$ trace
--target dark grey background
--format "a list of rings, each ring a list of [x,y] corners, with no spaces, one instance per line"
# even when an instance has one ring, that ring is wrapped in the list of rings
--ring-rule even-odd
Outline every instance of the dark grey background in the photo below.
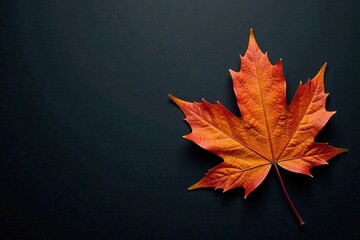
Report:
[[[1,63],[0,73],[0,239],[256,239],[260,238],[283,239],[360,239],[359,146],[360,94],[359,33],[359,0],[331,1],[240,1],[198,0],[128,1],[113,0],[25,1],[13,0],[0,2]],[[239,54],[245,53],[250,27],[253,27],[260,47],[268,52],[272,63],[283,57],[289,102],[299,82],[315,75],[325,61],[329,63],[325,79],[326,91],[331,93],[326,108],[338,111],[317,139],[336,146],[349,148],[350,152],[333,159],[328,166],[320,167],[312,171],[314,178],[281,171],[290,195],[306,223],[305,228],[300,228],[284,197],[275,173],[271,171],[265,182],[244,201],[242,188],[223,194],[219,191],[203,190],[188,192],[187,187],[199,180],[207,170],[222,161],[182,138],[189,130],[179,109],[169,101],[167,94],[171,93],[185,100],[198,101],[203,97],[212,102],[219,100],[234,113],[238,115],[228,69],[239,70]]]

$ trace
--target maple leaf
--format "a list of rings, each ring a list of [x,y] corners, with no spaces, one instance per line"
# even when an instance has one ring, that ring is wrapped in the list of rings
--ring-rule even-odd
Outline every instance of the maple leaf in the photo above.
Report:
[[[241,65],[239,72],[230,70],[233,82],[233,87],[241,114],[241,119],[230,112],[219,102],[212,104],[203,99],[202,103],[192,103],[181,100],[169,94],[170,98],[178,105],[185,115],[193,132],[183,137],[192,141],[201,147],[221,157],[225,161],[208,171],[204,178],[189,188],[189,190],[207,187],[211,187],[225,191],[242,186],[245,190],[245,198],[264,180],[272,167],[276,170],[283,190],[290,205],[301,225],[305,224],[288,195],[279,171],[278,166],[290,171],[311,176],[310,168],[326,164],[328,160],[338,154],[346,151],[348,149],[336,148],[326,143],[318,143],[313,140],[335,112],[326,110],[325,105],[327,94],[324,90],[324,75],[326,62],[316,76],[305,84],[301,82],[290,105],[286,104],[286,85],[282,67],[282,59],[275,66],[270,63],[267,53],[263,53],[257,45],[252,29],[250,29],[249,43],[245,55],[240,57]]]

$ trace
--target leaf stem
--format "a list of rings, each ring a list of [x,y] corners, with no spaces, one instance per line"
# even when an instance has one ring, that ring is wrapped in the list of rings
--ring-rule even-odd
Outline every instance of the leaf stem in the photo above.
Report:
[[[301,226],[305,224],[305,223],[296,209],[293,203],[288,194],[284,184],[278,168],[277,164],[273,164],[276,170],[280,183],[285,195],[287,200],[291,207],[291,208],[295,214]]]

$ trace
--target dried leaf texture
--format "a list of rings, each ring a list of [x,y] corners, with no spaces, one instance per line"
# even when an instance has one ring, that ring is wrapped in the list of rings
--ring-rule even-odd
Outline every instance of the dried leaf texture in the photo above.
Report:
[[[264,180],[272,166],[276,165],[293,172],[310,175],[310,169],[327,163],[329,159],[340,153],[347,151],[346,149],[336,148],[326,143],[317,143],[313,140],[335,112],[327,111],[325,107],[327,95],[324,90],[324,76],[326,65],[325,63],[317,75],[305,84],[300,84],[289,107],[286,102],[286,84],[283,72],[281,58],[275,66],[270,63],[267,53],[263,53],[260,49],[251,30],[246,54],[240,58],[241,62],[240,72],[230,71],[237,100],[237,104],[241,112],[241,118],[237,117],[230,112],[220,103],[212,104],[204,100],[200,103],[187,102],[170,95],[171,99],[177,104],[186,116],[186,120],[191,127],[192,132],[184,137],[192,141],[201,147],[221,157],[224,161],[212,169],[198,182],[189,188],[189,190],[206,187],[211,187],[225,191],[242,186],[245,190],[245,198]]]

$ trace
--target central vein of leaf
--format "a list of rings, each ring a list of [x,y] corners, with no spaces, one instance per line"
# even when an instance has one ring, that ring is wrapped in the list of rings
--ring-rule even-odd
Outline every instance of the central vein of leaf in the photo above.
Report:
[[[272,141],[270,132],[268,124],[267,114],[266,113],[264,101],[262,89],[261,84],[262,80],[260,76],[259,78],[259,70],[257,65],[257,61],[254,61],[255,68],[256,72],[256,78],[258,83],[260,95],[263,112],[265,121],[265,124],[268,136],[269,141],[269,145],[271,153],[271,157],[272,157],[269,161],[273,163],[277,161],[276,160],[274,156]],[[256,52],[255,51],[253,55],[256,56]]]

